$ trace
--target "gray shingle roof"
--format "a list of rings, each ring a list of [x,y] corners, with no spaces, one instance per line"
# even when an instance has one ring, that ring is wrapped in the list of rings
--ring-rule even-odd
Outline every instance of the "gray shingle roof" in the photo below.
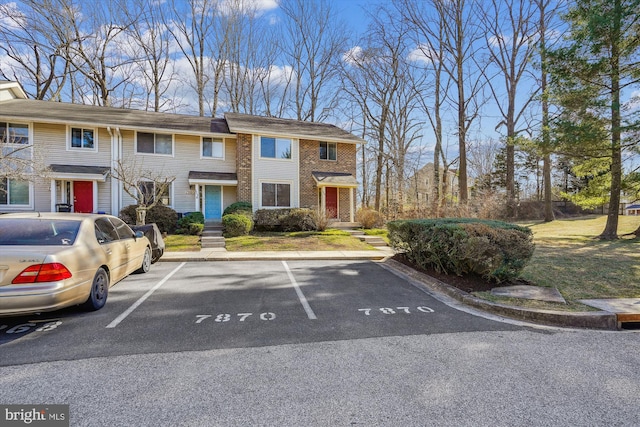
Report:
[[[110,167],[97,166],[75,165],[67,165],[53,164],[49,166],[52,172],[57,173],[87,174],[105,174],[110,171]]]
[[[353,175],[348,173],[332,172],[323,172],[313,171],[312,175],[314,179],[318,185],[331,185],[353,187],[357,187],[358,183],[356,179]]]
[[[77,124],[119,127],[130,129],[160,129],[193,133],[230,133],[225,120],[190,115],[162,113],[78,104],[19,99],[0,102],[0,116],[13,119],[27,121],[36,120]]]
[[[297,137],[323,141],[358,143],[364,143],[364,140],[334,125],[323,123],[318,123],[276,118],[257,116],[234,113],[225,113],[225,118],[229,126],[230,132],[238,133],[267,134],[267,135]]]
[[[188,175],[188,180],[205,180],[228,181],[237,181],[237,174],[233,173],[212,172],[194,171],[190,171]]]
[[[108,107],[24,99],[15,99],[0,102],[0,116],[7,120],[46,122],[131,129],[152,130],[156,129],[193,134],[202,134],[213,133],[222,134],[241,133],[260,134],[335,142],[364,143],[362,139],[334,125],[286,119],[264,117],[235,113],[226,113],[224,119],[180,114],[160,113]]]

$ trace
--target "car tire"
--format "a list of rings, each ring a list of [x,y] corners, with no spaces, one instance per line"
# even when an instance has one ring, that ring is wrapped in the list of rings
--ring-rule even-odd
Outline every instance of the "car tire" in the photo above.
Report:
[[[87,311],[96,311],[105,306],[108,295],[109,287],[109,277],[104,268],[99,268],[93,280],[89,296],[86,302],[82,304],[82,308]]]
[[[159,249],[154,252],[154,256],[152,259],[152,264],[153,264],[159,261],[159,260],[162,256],[164,251],[165,250]]]
[[[137,273],[146,273],[150,270],[152,262],[151,248],[147,247],[144,254],[141,266],[140,267],[136,272]]]

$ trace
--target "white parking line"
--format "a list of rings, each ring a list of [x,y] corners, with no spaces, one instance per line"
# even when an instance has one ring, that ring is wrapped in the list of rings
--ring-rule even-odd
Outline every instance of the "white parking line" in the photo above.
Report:
[[[282,261],[283,266],[284,266],[289,278],[291,282],[294,287],[300,301],[309,319],[313,320],[317,319],[316,315],[311,308],[307,300],[296,281],[286,261]]]
[[[114,328],[120,323],[138,307],[150,296],[165,283],[178,271],[187,263],[183,262],[172,271],[133,304],[129,308],[110,323],[106,328]]]

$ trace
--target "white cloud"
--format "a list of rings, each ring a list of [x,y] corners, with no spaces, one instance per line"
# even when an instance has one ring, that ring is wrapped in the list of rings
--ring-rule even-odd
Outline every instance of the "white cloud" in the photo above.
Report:
[[[353,65],[358,63],[358,62],[362,61],[363,57],[363,51],[362,47],[358,46],[355,46],[343,54],[343,61],[344,61],[349,64]]]
[[[415,49],[410,52],[407,59],[412,62],[421,62],[425,64],[430,64],[438,62],[437,53],[432,50],[431,47],[425,44],[419,44]]]
[[[25,16],[19,9],[16,2],[9,2],[11,3],[0,4],[0,26],[14,30],[19,29],[25,24]]]

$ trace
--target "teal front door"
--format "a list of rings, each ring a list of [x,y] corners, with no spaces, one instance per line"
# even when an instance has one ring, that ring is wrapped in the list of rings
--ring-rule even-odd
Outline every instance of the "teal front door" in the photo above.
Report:
[[[222,199],[221,186],[214,186],[206,185],[205,188],[205,219],[221,219],[222,215]]]

